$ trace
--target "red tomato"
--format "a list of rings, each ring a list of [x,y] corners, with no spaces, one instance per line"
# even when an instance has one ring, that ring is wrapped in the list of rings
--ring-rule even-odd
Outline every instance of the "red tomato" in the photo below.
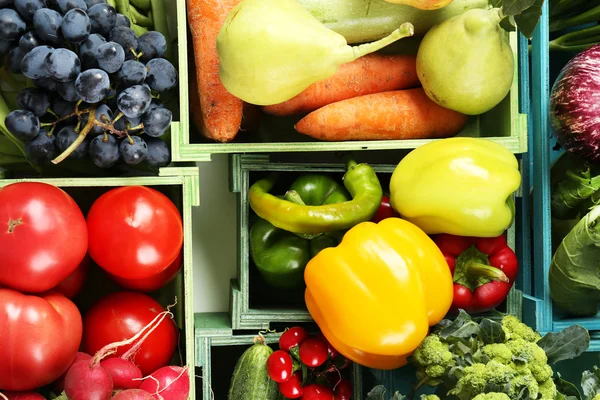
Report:
[[[104,194],[95,201],[88,214],[87,219],[89,238],[89,254],[98,265],[109,273],[125,279],[144,279],[158,274],[166,269],[175,260],[182,248],[183,242],[183,223],[179,211],[170,199],[156,190],[141,186],[115,188]]]
[[[183,252],[180,252],[179,256],[173,262],[169,267],[160,273],[147,278],[139,279],[126,279],[118,277],[109,273],[107,273],[109,277],[122,287],[129,290],[144,292],[153,292],[158,290],[165,286],[174,279],[179,272],[183,264]]]
[[[0,258],[1,262],[0,275],[0,285],[24,292],[40,293],[51,289],[72,273],[83,259],[87,251],[88,237],[85,219],[80,209],[73,199],[64,191],[50,184],[31,182],[19,182],[0,189]]]
[[[86,276],[91,263],[91,259],[86,254],[86,256],[75,271],[74,271],[65,279],[51,290],[56,291],[62,294],[67,298],[72,299],[77,296],[82,289],[84,285]]]
[[[69,299],[58,293],[52,293],[42,297],[26,295],[10,289],[0,289],[0,359],[0,389],[12,391],[22,391],[31,390],[48,384],[56,380],[69,368],[80,346],[82,335],[82,318],[77,308]]]
[[[83,318],[83,351],[89,354],[94,354],[107,344],[121,341],[131,338],[146,326],[159,314],[165,309],[155,300],[144,294],[132,292],[119,292],[105,296],[94,305]],[[140,347],[132,361],[139,367],[144,376],[149,375],[159,368],[168,365],[176,349],[178,338],[178,329],[171,317],[167,316],[146,339]],[[113,356],[119,356],[125,353],[132,345],[120,347]]]

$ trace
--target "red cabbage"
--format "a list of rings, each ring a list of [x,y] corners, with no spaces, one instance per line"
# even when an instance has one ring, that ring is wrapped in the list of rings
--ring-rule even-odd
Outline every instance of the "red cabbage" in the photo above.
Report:
[[[562,69],[553,86],[550,99],[550,115],[553,132],[560,146],[566,150],[594,163],[600,163],[600,45],[595,45],[575,56]]]

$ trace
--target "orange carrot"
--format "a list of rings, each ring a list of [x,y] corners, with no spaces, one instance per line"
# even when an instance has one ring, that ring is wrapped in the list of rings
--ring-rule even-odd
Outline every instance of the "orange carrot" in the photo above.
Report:
[[[387,91],[411,88],[420,86],[416,71],[416,55],[384,55],[373,53],[362,57],[352,62],[342,65],[332,77],[315,83],[293,98],[283,103],[262,107],[266,113],[281,116],[308,113],[328,104],[363,95]]]
[[[450,137],[459,133],[466,126],[467,116],[442,107],[430,100],[422,88],[405,90],[384,92],[357,97],[345,100],[325,106],[307,115],[295,125],[295,129],[301,133],[317,139],[328,141],[372,140],[429,139]]]
[[[238,4],[241,0],[187,0],[187,11],[188,21],[193,39],[194,54],[196,66],[196,75],[202,119],[201,123],[203,135],[210,139],[221,142],[228,142],[235,138],[239,130],[242,119],[243,102],[225,89],[219,78],[219,60],[216,48],[216,38],[230,10]]]

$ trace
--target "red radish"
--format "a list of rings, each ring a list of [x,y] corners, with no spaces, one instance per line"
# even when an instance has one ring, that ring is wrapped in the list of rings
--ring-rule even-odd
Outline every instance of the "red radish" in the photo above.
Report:
[[[0,398],[4,399],[5,400],[45,400],[45,398],[40,394],[36,392],[0,392]]]
[[[189,395],[190,387],[190,379],[186,368],[174,366],[167,366],[157,370],[143,381],[139,388],[152,394],[155,400],[187,400]]]
[[[146,391],[138,389],[130,389],[119,392],[110,400],[156,400],[151,394]]]
[[[302,380],[302,375],[301,371],[296,371],[289,380],[285,381],[287,382],[278,383],[279,392],[288,399],[296,399],[301,397],[303,393]]]
[[[62,393],[64,390],[64,382],[68,369],[62,376],[55,381],[53,385],[53,389],[55,393]],[[71,366],[75,363],[79,361],[90,361],[92,357],[89,354],[81,352],[76,353],[76,354]]]
[[[267,360],[266,366],[268,373],[272,380],[278,383],[286,382],[292,376],[293,368],[293,362],[290,354],[282,350],[277,350],[271,354]]]
[[[79,361],[72,365],[68,371],[64,381],[65,392],[69,400],[107,400],[111,398],[113,389],[113,383],[110,374],[97,363],[93,361]]]
[[[328,353],[331,359],[334,360],[339,356],[339,352],[332,346],[323,334],[324,333],[320,332],[316,334],[316,338],[326,343],[327,347]]]
[[[306,340],[311,336],[304,328],[300,327],[292,327],[284,332],[281,336],[279,340],[279,349],[290,352],[291,348],[299,346]]]
[[[305,341],[300,345],[299,354],[301,361],[307,366],[311,368],[315,368],[320,366],[326,362],[329,355],[326,343],[321,340],[314,338],[312,338]]]
[[[134,389],[140,386],[141,383],[142,373],[138,367],[130,361],[122,358],[109,358],[100,362],[100,365],[111,375],[115,389]]]

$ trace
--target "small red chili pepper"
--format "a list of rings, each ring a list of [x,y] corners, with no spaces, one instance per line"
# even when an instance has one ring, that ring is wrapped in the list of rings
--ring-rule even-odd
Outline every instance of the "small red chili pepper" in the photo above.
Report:
[[[445,234],[441,234],[434,237],[435,242],[444,255],[454,278],[454,296],[451,311],[462,309],[469,313],[479,313],[488,311],[497,307],[504,301],[513,285],[518,272],[518,261],[515,253],[508,245],[504,236],[489,238],[464,237]]]
[[[371,222],[377,223],[385,219],[394,217],[399,218],[400,216],[392,207],[389,197],[383,194],[381,203],[377,211],[373,217],[372,216]]]

